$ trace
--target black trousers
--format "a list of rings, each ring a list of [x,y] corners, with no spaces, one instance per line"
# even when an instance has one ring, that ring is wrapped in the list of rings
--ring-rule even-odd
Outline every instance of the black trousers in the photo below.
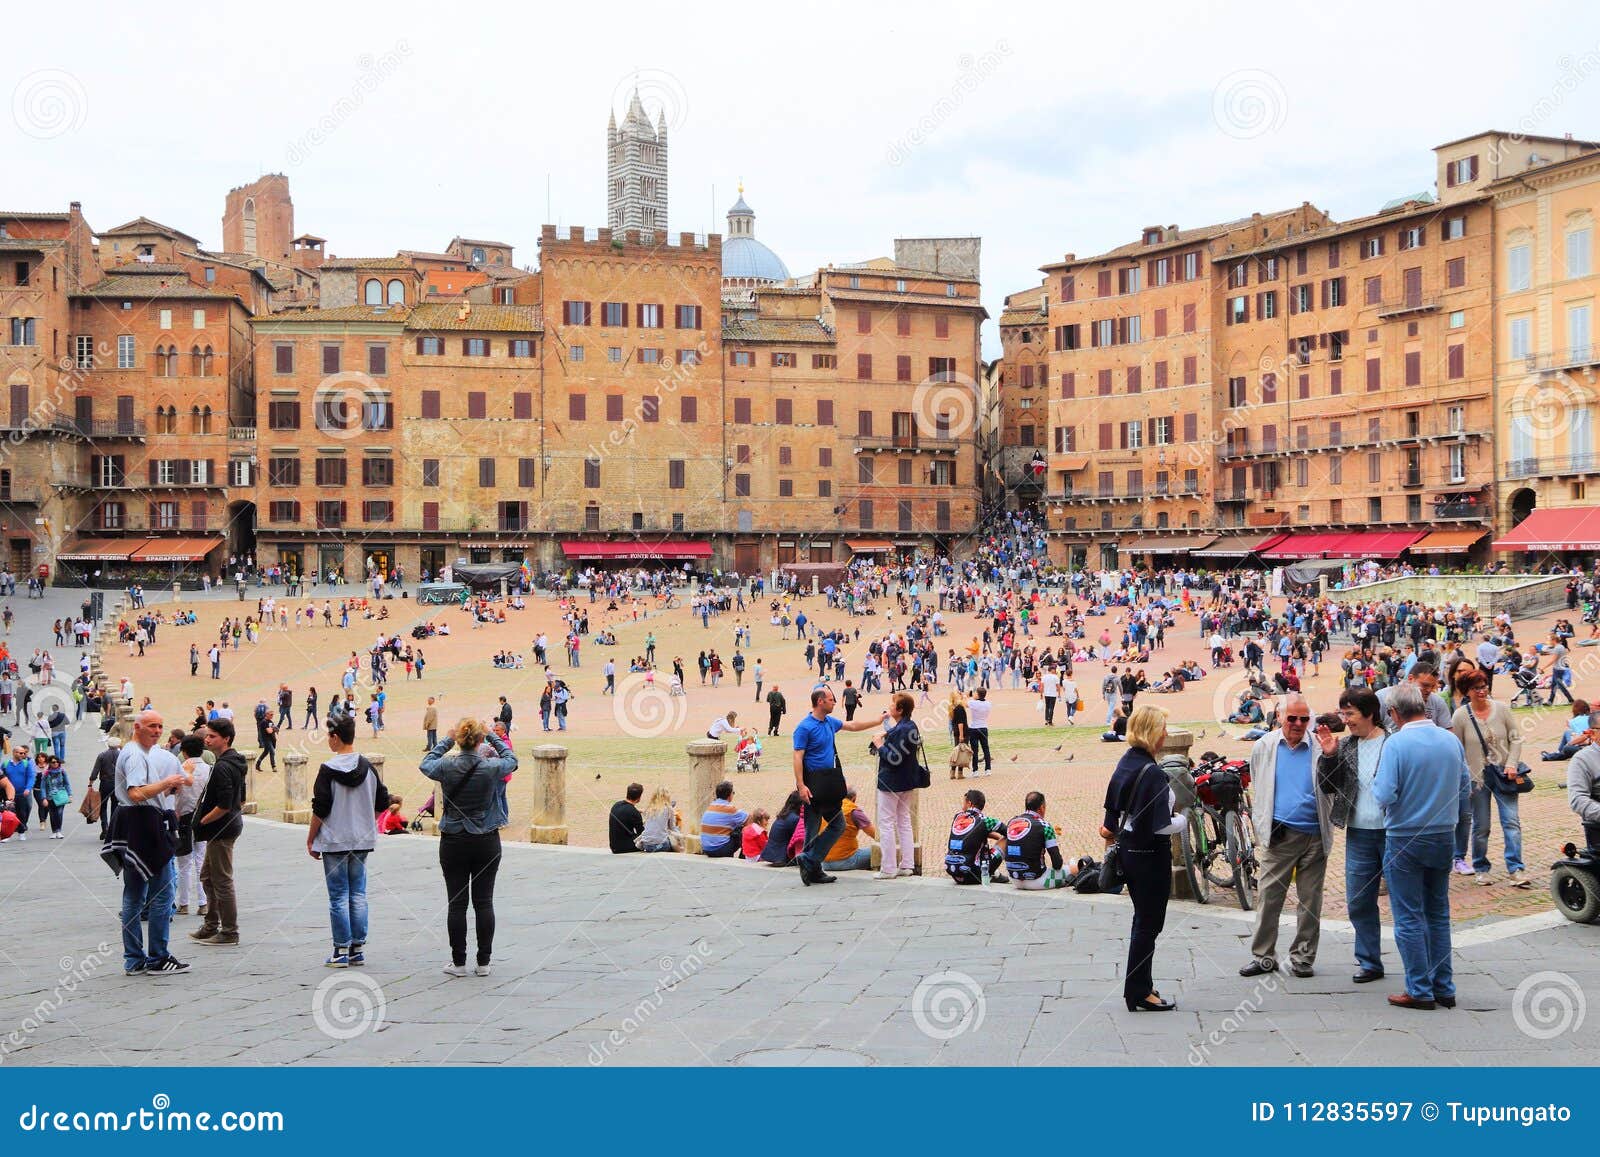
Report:
[[[483,966],[490,963],[495,927],[493,900],[495,882],[501,858],[501,840],[498,830],[478,835],[445,835],[440,838],[439,856],[447,890],[447,931],[453,963],[463,966],[466,962],[466,911],[469,898],[474,911],[477,950],[476,963]]]
[[[1170,845],[1153,850],[1137,851],[1124,848],[1119,852],[1134,910],[1125,975],[1124,993],[1125,1001],[1131,1003],[1142,1001],[1153,991],[1153,956],[1157,940],[1163,929],[1171,885],[1171,862]]]
[[[978,750],[981,749],[985,770],[992,770],[992,755],[990,749],[988,728],[973,728],[969,727],[967,733],[973,749],[973,767],[975,771],[978,765]]]

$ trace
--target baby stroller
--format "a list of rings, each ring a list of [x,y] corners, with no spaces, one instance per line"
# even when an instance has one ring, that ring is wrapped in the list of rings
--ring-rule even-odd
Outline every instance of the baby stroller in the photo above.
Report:
[[[1526,698],[1526,706],[1539,706],[1541,702],[1538,695],[1539,675],[1536,667],[1523,666],[1512,672],[1512,679],[1517,689],[1510,704],[1511,707],[1517,707],[1519,700]]]
[[[762,749],[759,739],[752,735],[742,740],[736,748],[735,772],[755,772],[760,770],[760,757]]]
[[[1225,645],[1220,651],[1216,665],[1220,667],[1231,667],[1235,661],[1234,651],[1232,647]]]

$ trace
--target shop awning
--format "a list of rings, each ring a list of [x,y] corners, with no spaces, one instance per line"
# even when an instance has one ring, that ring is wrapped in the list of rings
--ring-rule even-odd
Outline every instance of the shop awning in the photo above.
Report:
[[[1600,507],[1591,506],[1557,509],[1536,509],[1506,535],[1491,544],[1495,550],[1543,552],[1548,551],[1585,551],[1600,550]]]
[[[1289,536],[1281,532],[1269,532],[1271,533],[1221,538],[1209,546],[1194,552],[1194,557],[1209,558],[1240,558],[1268,549]]]
[[[141,545],[144,540],[102,539],[83,539],[56,556],[59,561],[126,561],[135,549]]]
[[[1489,532],[1482,528],[1433,531],[1407,549],[1413,554],[1440,554],[1466,551]]]
[[[654,543],[577,540],[562,543],[561,548],[566,558],[576,560],[685,560],[709,558],[713,555],[710,542],[660,542]]]
[[[1398,558],[1400,554],[1424,537],[1423,532],[1413,531],[1385,531],[1381,532],[1360,532],[1346,534],[1323,556],[1329,558],[1376,559]]]
[[[1125,542],[1119,546],[1119,553],[1134,554],[1169,554],[1188,553],[1199,550],[1218,540],[1214,534],[1190,537],[1142,537]]]
[[[224,541],[221,537],[189,537],[180,538],[151,539],[138,546],[129,557],[131,561],[147,563],[200,562],[213,550],[223,545]]]
[[[1352,536],[1345,533],[1308,533],[1290,535],[1260,553],[1263,559],[1277,562],[1328,557],[1338,544]]]
[[[1048,460],[1050,467],[1058,471],[1075,472],[1083,469],[1090,463],[1087,455],[1056,454]]]
[[[846,543],[854,553],[861,554],[879,553],[894,550],[894,545],[890,540],[868,539],[846,540]]]

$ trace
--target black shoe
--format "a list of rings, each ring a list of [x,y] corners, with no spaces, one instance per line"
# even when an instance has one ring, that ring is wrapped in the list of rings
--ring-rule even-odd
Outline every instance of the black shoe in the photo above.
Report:
[[[1291,971],[1293,975],[1299,978],[1310,978],[1315,975],[1313,967],[1307,967],[1291,966]]]
[[[830,884],[837,881],[837,876],[824,873],[818,870],[811,882],[819,884]]]
[[[1363,984],[1383,979],[1384,975],[1384,971],[1376,971],[1368,969],[1362,969],[1352,976],[1353,983]]]
[[[1127,1003],[1127,1007],[1130,1012],[1144,1011],[1151,1012],[1162,1012],[1176,1010],[1176,1002],[1165,1000],[1157,1000],[1153,1002],[1148,1000]]]
[[[156,963],[147,964],[143,973],[150,976],[179,975],[190,971],[190,966],[169,955],[162,960]]]
[[[1457,1007],[1457,998],[1454,996],[1436,996],[1434,999],[1436,1004],[1440,1007],[1446,1009],[1453,1009]]]
[[[1257,959],[1239,970],[1240,977],[1253,977],[1276,971],[1278,965],[1273,961],[1265,961]]]

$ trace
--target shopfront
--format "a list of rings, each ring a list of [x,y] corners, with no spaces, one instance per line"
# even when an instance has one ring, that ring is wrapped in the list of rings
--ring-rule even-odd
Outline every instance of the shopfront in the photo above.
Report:
[[[575,567],[626,568],[688,565],[689,570],[707,570],[714,552],[709,541],[679,541],[657,542],[581,540],[569,540],[561,543],[561,550],[565,560]]]

